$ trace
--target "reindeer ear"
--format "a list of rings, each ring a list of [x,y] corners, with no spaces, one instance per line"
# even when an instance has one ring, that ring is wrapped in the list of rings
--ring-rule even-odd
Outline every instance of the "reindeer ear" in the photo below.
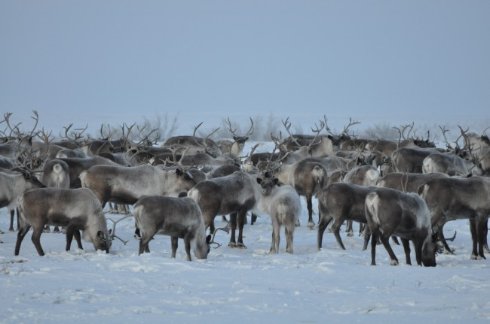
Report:
[[[261,179],[263,178],[257,178],[256,180],[258,184],[261,184],[263,180]]]
[[[184,173],[182,169],[178,168],[176,169],[176,173],[178,176],[182,176]]]
[[[209,235],[208,234],[206,238],[206,242],[208,245],[211,241],[212,236],[210,234]]]
[[[101,239],[102,239],[106,238],[104,237],[104,233],[103,232],[99,230],[97,233],[97,237]]]

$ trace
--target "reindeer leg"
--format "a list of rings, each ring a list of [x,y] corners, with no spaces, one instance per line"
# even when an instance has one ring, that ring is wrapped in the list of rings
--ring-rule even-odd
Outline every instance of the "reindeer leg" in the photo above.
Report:
[[[79,230],[77,229],[76,229],[73,234],[74,234],[75,239],[77,243],[78,248],[81,250],[83,250],[83,248],[81,240],[81,235]]]
[[[17,239],[15,249],[15,256],[18,256],[20,251],[20,247],[23,240],[25,236],[28,232],[31,226],[30,225],[26,225],[20,229],[19,230],[17,235]]]
[[[477,232],[478,246],[478,255],[483,259],[487,259],[484,255],[484,246],[485,242],[484,238],[486,237],[485,232],[485,225],[487,222],[487,218],[481,215],[478,215],[476,221]]]
[[[332,230],[339,245],[344,251],[345,249],[345,247],[340,236],[340,228],[343,221],[344,220],[339,220],[335,219],[333,224],[332,226]]]
[[[279,250],[279,226],[276,219],[273,219],[272,222],[272,238],[271,245],[270,254],[277,254]]]
[[[376,265],[375,258],[376,260],[376,249],[378,237],[378,231],[376,230],[372,232],[371,239],[371,264],[372,266]]]
[[[312,215],[313,213],[312,200],[312,196],[311,194],[307,194],[306,197],[308,213],[308,227],[311,229],[313,229],[315,225],[315,224],[313,221]]]
[[[190,234],[187,234],[184,238],[185,249],[188,261],[191,261],[191,251],[190,253],[191,247],[191,241]]]
[[[176,257],[176,253],[178,246],[178,237],[176,236],[172,236],[171,239],[171,243],[172,253],[171,257],[174,258]]]
[[[246,248],[246,247],[243,242],[243,230],[247,211],[245,210],[243,211],[239,211],[237,216],[237,220],[239,232],[238,237],[237,247],[242,248]]]
[[[11,210],[10,211],[10,222],[9,231],[14,231],[14,226],[13,226],[15,214],[15,210],[13,209]]]
[[[406,263],[407,265],[411,265],[411,260],[410,255],[411,251],[410,249],[409,240],[401,238],[402,243],[404,250],[406,259]],[[417,258],[417,263],[419,263],[418,256]],[[417,252],[417,247],[416,250]]]
[[[147,253],[151,252],[150,251],[149,248],[149,241],[150,241],[152,237],[144,235],[144,236],[141,237],[139,244],[139,255],[140,255],[146,252]]]
[[[45,254],[42,248],[41,244],[40,239],[43,229],[43,227],[41,226],[37,228],[33,228],[33,233],[31,237],[31,239],[36,248],[37,251],[40,256],[44,256]]]
[[[320,220],[318,227],[317,244],[318,249],[320,250],[322,247],[323,236],[326,229],[329,223],[331,222],[332,218],[327,219],[326,217],[322,217]]]
[[[398,260],[391,247],[389,243],[389,237],[383,236],[385,235],[380,235],[380,237],[381,241],[389,255],[391,260],[390,263],[392,265],[398,265]]]
[[[69,225],[66,229],[66,249],[64,250],[68,251],[70,250],[71,244],[75,230],[74,227]]]
[[[227,246],[231,247],[235,247],[237,246],[235,237],[235,233],[237,225],[237,213],[233,213],[231,214],[230,215],[230,227],[231,232],[229,245]]]
[[[490,248],[489,248],[487,240],[488,230],[488,220],[489,219],[485,220],[482,226],[483,226],[483,240],[484,248],[486,252],[490,252]]]
[[[253,224],[255,223],[257,219],[257,215],[255,213],[251,213],[251,225],[255,225]]]
[[[472,253],[470,258],[474,260],[477,260],[478,258],[477,245],[477,227],[475,217],[470,217],[470,228],[472,239]]]
[[[361,250],[365,251],[367,249],[369,241],[371,237],[371,232],[369,228],[369,226],[365,225],[364,230],[364,238],[363,249]]]
[[[289,253],[293,254],[293,241],[294,235],[293,237],[294,230],[294,226],[285,226],[286,244],[286,252]]]
[[[346,230],[347,236],[352,237],[354,235],[353,232],[353,221],[351,220],[347,220],[346,225]]]

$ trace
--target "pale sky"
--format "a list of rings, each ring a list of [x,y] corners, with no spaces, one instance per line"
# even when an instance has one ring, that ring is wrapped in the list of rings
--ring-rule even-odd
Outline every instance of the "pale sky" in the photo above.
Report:
[[[325,114],[333,127],[341,127],[351,117],[367,126],[378,123],[466,124],[482,128],[490,125],[490,1],[455,1],[451,0],[387,1],[242,0],[196,1],[20,1],[0,0],[0,111],[14,113],[14,119],[28,122],[32,109],[39,111],[42,124],[57,129],[71,122],[96,128],[102,123],[129,123],[164,115],[177,116],[183,132],[187,132],[200,121],[217,124],[225,117],[246,122],[249,116],[290,116],[293,122],[309,126]]]

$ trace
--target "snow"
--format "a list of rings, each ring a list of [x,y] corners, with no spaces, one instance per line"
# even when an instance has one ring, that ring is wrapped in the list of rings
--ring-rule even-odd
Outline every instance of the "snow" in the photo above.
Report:
[[[18,258],[13,255],[17,233],[7,231],[9,219],[6,208],[0,211],[0,227],[5,233],[0,235],[0,314],[0,322],[9,323],[106,322],[203,322],[228,323],[232,322],[269,323],[377,322],[382,321],[409,323],[419,320],[428,320],[432,322],[458,321],[487,322],[490,318],[490,299],[489,262],[485,260],[470,260],[471,238],[467,221],[451,221],[444,227],[448,236],[457,230],[457,237],[450,245],[456,250],[454,255],[437,255],[437,267],[431,268],[404,265],[403,247],[392,244],[401,265],[390,267],[388,255],[382,246],[377,247],[377,266],[370,266],[370,251],[362,251],[362,238],[357,235],[350,237],[341,232],[347,250],[340,250],[332,233],[325,232],[322,251],[316,249],[317,231],[307,228],[306,202],[302,197],[301,226],[296,228],[294,236],[294,255],[285,253],[285,236],[282,230],[279,255],[269,255],[272,229],[270,218],[262,214],[254,225],[246,225],[244,231],[245,249],[232,249],[227,246],[228,235],[220,230],[215,239],[224,245],[212,249],[207,260],[187,261],[181,240],[175,260],[171,258],[170,239],[166,236],[157,236],[150,243],[151,253],[138,256],[138,242],[134,237],[134,219],[130,216],[117,224],[117,235],[129,242],[125,245],[116,238],[109,254],[95,250],[90,242],[83,242],[85,250],[79,250],[72,243],[72,251],[64,252],[65,236],[58,233],[42,233],[41,242],[46,253],[44,257],[38,256],[28,234],[24,240]],[[226,225],[218,216],[215,223],[218,227]],[[107,214],[115,220],[125,216]]]

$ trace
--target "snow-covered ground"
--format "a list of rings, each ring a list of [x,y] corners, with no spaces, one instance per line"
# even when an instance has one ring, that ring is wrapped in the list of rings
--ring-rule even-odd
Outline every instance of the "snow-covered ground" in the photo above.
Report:
[[[377,322],[382,321],[411,323],[418,320],[437,322],[456,321],[487,322],[490,318],[490,301],[489,260],[470,261],[471,240],[467,221],[452,221],[445,226],[447,236],[457,230],[457,238],[451,244],[455,249],[455,255],[438,255],[436,269],[405,265],[403,250],[399,245],[393,247],[401,263],[398,267],[390,266],[387,254],[382,246],[378,246],[377,266],[370,266],[370,251],[362,251],[362,237],[348,237],[342,233],[347,250],[340,250],[332,233],[325,232],[323,251],[316,248],[317,231],[306,228],[307,215],[305,202],[302,198],[303,210],[301,217],[302,226],[295,230],[294,255],[285,253],[285,238],[282,232],[280,254],[268,255],[271,239],[271,226],[269,216],[261,215],[255,225],[246,225],[244,232],[247,249],[234,249],[227,247],[229,236],[220,230],[215,239],[224,246],[212,249],[207,260],[187,262],[181,241],[175,260],[170,257],[170,238],[158,235],[150,244],[151,253],[138,256],[138,241],[133,238],[134,222],[131,217],[118,223],[116,233],[129,243],[114,240],[110,254],[95,252],[90,242],[84,242],[84,250],[77,250],[73,243],[71,252],[64,252],[65,235],[45,232],[40,239],[47,256],[38,256],[28,234],[24,240],[18,257],[13,257],[16,233],[7,231],[9,218],[6,209],[0,210],[0,238],[4,243],[0,244],[0,323],[64,322],[90,323],[167,322],[266,323],[292,322],[297,323],[352,322]],[[220,217],[216,217],[216,226],[225,226]],[[115,220],[124,216],[107,214]]]
[[[118,240],[114,241],[110,254],[95,252],[90,242],[84,242],[85,250],[64,251],[64,234],[44,233],[41,240],[47,256],[38,256],[28,234],[22,245],[19,258],[13,256],[16,233],[7,232],[8,217],[3,209],[0,216],[0,227],[5,233],[0,236],[4,243],[0,245],[0,322],[15,323],[48,322],[176,322],[314,322],[388,321],[409,322],[416,320],[440,321],[453,320],[489,321],[490,317],[490,302],[489,261],[470,261],[470,235],[466,221],[451,222],[446,227],[448,234],[457,229],[457,238],[452,245],[456,250],[455,255],[438,255],[436,269],[405,265],[402,248],[395,246],[395,252],[401,261],[400,266],[390,266],[385,249],[379,245],[377,266],[370,266],[370,253],[362,250],[362,239],[357,236],[351,237],[343,236],[347,251],[340,250],[331,233],[326,232],[323,251],[316,250],[316,231],[306,228],[307,213],[302,214],[302,226],[295,230],[294,255],[285,253],[284,238],[281,243],[281,252],[277,255],[268,255],[272,231],[268,216],[261,216],[255,225],[246,225],[244,239],[247,249],[232,249],[226,246],[228,235],[220,231],[215,237],[223,246],[212,249],[207,260],[187,262],[181,241],[175,260],[170,257],[170,239],[160,235],[150,243],[151,253],[137,256],[138,241],[133,238],[134,223],[131,218],[118,223],[117,234],[130,241],[125,245]],[[217,225],[224,225],[218,216]],[[108,215],[115,219],[122,216]]]

